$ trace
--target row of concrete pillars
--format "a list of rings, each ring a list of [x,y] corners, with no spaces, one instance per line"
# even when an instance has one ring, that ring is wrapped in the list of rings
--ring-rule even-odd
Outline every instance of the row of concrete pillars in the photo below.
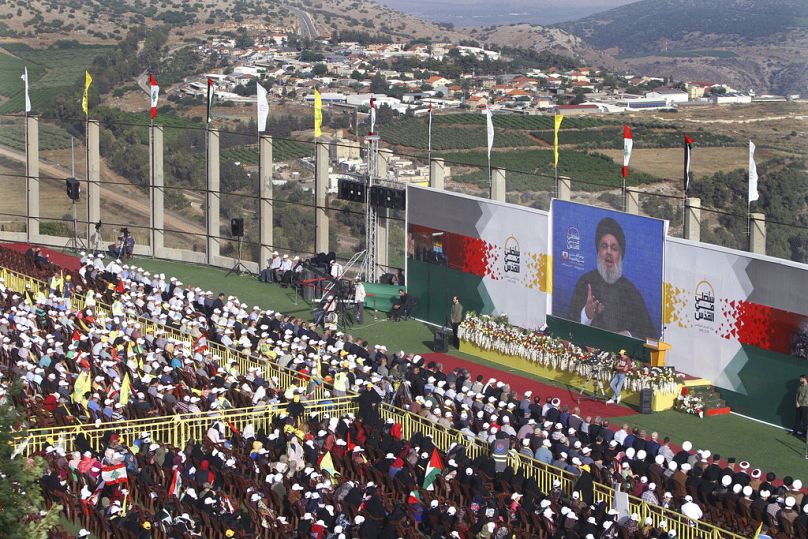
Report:
[[[162,257],[177,255],[164,248],[164,159],[163,126],[150,126],[150,227],[151,231],[150,246],[140,247],[140,253]],[[206,216],[217,216],[206,220],[207,249],[205,255],[205,262],[212,265],[226,265],[230,259],[224,261],[220,255],[220,161],[219,146],[220,132],[215,129],[207,129],[207,167]],[[273,141],[270,135],[260,135],[259,140],[259,203],[258,207],[260,255],[259,265],[267,261],[273,249]],[[35,117],[27,117],[26,161],[27,191],[27,229],[25,239],[30,242],[43,242],[39,232],[40,212],[39,183],[39,120]],[[99,121],[89,120],[87,124],[87,182],[86,195],[88,211],[88,224],[82,225],[81,236],[86,236],[88,244],[93,244],[94,224],[101,219],[100,130]],[[329,252],[329,216],[327,210],[327,192],[329,180],[329,148],[326,142],[316,142],[315,150],[315,252]],[[699,241],[701,226],[701,201],[697,198],[687,198],[685,202],[684,238]],[[749,250],[753,252],[765,254],[766,233],[764,214],[755,213],[750,216]],[[390,221],[383,215],[377,228],[377,263],[383,267],[388,266],[389,254],[387,248]],[[489,198],[502,202],[506,202],[506,170],[492,168]],[[445,164],[443,159],[435,158],[430,161],[429,186],[436,189],[445,189]],[[628,213],[639,214],[641,191],[629,186],[626,191],[626,209]],[[379,177],[386,177],[393,153],[388,149],[381,149],[376,156]],[[557,181],[557,198],[564,200],[570,200],[573,181],[562,177]]]

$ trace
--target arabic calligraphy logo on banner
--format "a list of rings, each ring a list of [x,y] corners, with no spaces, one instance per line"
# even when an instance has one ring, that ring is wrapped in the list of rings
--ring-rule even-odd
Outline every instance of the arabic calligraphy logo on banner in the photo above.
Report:
[[[694,301],[694,318],[696,322],[696,326],[711,330],[715,319],[715,292],[713,287],[710,282],[706,280],[702,280],[696,286]]]
[[[584,257],[580,250],[580,233],[577,227],[573,225],[567,228],[566,235],[566,249],[561,252],[561,263],[566,266],[570,266],[579,269],[583,269],[584,265]]]
[[[506,274],[511,273],[517,274],[521,272],[521,253],[518,240],[512,235],[505,240],[504,257],[504,271]]]

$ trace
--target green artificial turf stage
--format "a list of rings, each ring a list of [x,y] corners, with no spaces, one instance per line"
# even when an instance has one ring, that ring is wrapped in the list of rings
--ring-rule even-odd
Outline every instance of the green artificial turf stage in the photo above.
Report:
[[[643,428],[648,432],[657,431],[661,437],[669,436],[676,445],[690,439],[696,449],[704,448],[725,458],[733,456],[739,460],[749,460],[753,466],[776,473],[780,476],[789,475],[808,481],[808,461],[804,460],[805,443],[789,435],[783,430],[734,415],[717,416],[702,419],[676,411],[668,411],[649,415],[635,415],[625,418],[630,425]],[[160,272],[180,278],[185,285],[199,286],[216,294],[221,291],[228,295],[234,295],[250,304],[272,309],[310,319],[312,308],[300,298],[294,304],[292,290],[258,282],[254,277],[225,276],[226,271],[197,265],[144,259],[137,259],[136,263],[151,272]],[[432,352],[433,328],[418,321],[389,322],[385,313],[378,313],[378,320],[374,321],[372,311],[365,310],[365,325],[350,328],[346,331],[359,338],[368,339],[371,344],[384,344],[392,351],[403,350],[414,353]],[[481,364],[508,371],[508,369],[471,355],[451,350],[452,355]],[[564,387],[557,383],[514,370],[513,373],[536,379],[546,384]],[[611,424],[622,424],[623,418],[612,418]]]

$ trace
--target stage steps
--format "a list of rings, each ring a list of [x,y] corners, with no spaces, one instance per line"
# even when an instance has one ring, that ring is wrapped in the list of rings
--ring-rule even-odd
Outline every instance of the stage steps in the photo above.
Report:
[[[729,414],[731,410],[716,388],[711,385],[699,385],[686,388],[690,396],[697,396],[702,399],[704,406],[703,411],[705,417]]]

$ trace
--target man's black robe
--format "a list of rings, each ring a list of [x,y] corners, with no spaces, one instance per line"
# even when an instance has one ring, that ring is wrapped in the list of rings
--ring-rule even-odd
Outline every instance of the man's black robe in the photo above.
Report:
[[[613,284],[608,284],[600,275],[597,270],[592,270],[581,277],[576,285],[570,304],[567,318],[577,323],[581,321],[581,311],[586,305],[588,294],[588,285],[591,285],[592,294],[604,307],[603,313],[595,315],[590,326],[617,333],[627,331],[634,337],[641,339],[659,337],[659,328],[654,327],[643,299],[636,287],[624,276]]]

